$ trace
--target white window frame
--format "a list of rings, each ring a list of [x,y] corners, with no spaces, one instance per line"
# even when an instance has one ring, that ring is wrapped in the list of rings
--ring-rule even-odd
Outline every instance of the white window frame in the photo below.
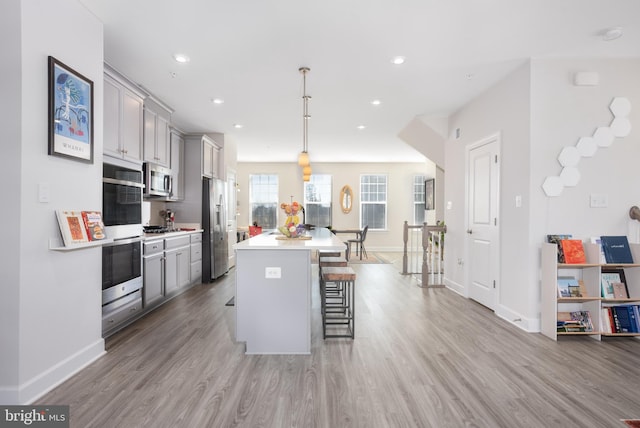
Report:
[[[377,174],[373,173],[371,174],[360,174],[360,186],[359,203],[360,207],[359,224],[360,229],[363,229],[367,224],[363,223],[364,207],[366,205],[384,205],[384,224],[383,228],[375,228],[371,225],[369,225],[369,230],[387,231],[388,213],[388,208],[387,204],[388,196],[389,182],[387,174]],[[366,177],[380,177],[384,178],[384,200],[369,201],[368,194],[372,193],[367,190],[364,186],[371,186],[376,183],[364,183],[363,180]]]
[[[413,225],[421,225],[426,219],[426,214],[425,207],[426,207],[424,190],[425,192],[425,181],[428,177],[426,175],[418,174],[413,177],[412,191],[413,209]],[[416,214],[420,205],[422,206],[423,220],[419,222],[417,218],[416,219]]]
[[[309,211],[308,207],[312,205],[329,205],[329,223],[327,226],[332,226],[332,216],[333,176],[330,174],[312,174],[309,182],[303,184],[303,197],[305,210],[306,223],[312,224],[320,226],[324,226],[326,225],[318,225],[317,222],[310,220],[309,215]],[[319,201],[310,201],[306,198],[308,197],[307,192],[308,184],[314,184],[317,186],[325,186],[327,183],[321,182],[316,184],[315,181],[318,181],[322,178],[326,178],[327,176],[329,179],[329,186],[327,196],[329,198],[328,202],[323,200]]]
[[[254,204],[274,204],[275,210],[275,224],[272,225],[258,224],[266,229],[277,228],[278,223],[279,195],[279,178],[277,174],[266,173],[264,174],[250,174],[249,179],[249,216],[250,224],[253,224],[254,220],[253,216],[254,208]],[[265,186],[271,186],[275,184],[275,193],[271,192],[266,196],[261,196],[260,200],[256,200],[254,185],[254,177],[260,177],[258,176],[268,177],[268,181],[274,180],[275,183],[268,182]],[[275,200],[271,200],[272,197]]]

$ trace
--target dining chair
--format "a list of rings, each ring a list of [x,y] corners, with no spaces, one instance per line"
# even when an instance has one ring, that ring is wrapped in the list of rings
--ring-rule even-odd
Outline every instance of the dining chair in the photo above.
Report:
[[[368,229],[368,225],[366,225],[360,234],[358,238],[354,239],[349,239],[347,242],[349,255],[351,252],[351,244],[354,243],[356,244],[356,255],[360,254],[359,255],[361,261],[363,255],[368,258],[364,245],[364,241],[365,241]]]

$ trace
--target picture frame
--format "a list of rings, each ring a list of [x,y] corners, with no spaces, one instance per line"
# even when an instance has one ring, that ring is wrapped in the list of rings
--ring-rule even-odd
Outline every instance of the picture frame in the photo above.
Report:
[[[59,156],[87,163],[93,163],[94,151],[94,120],[93,111],[94,94],[92,81],[65,64],[50,55],[48,61],[48,134],[48,155]]]
[[[435,179],[431,178],[426,180],[424,184],[424,192],[425,210],[435,210]]]

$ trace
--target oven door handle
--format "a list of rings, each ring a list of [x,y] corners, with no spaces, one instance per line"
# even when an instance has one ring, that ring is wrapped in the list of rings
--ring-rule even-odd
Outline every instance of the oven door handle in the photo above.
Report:
[[[103,178],[103,183],[113,184],[118,185],[124,185],[128,186],[142,188],[143,190],[146,186],[142,183],[130,181],[121,180],[110,178]]]
[[[113,241],[106,243],[102,246],[105,246],[103,247],[120,245],[138,242],[142,242],[143,237],[130,237],[118,239],[114,239]]]

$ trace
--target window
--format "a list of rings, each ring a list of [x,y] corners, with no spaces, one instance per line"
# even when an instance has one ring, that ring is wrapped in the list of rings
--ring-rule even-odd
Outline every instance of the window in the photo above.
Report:
[[[387,217],[387,175],[362,175],[360,179],[360,228],[364,228],[367,224],[370,230],[382,230],[386,229]]]
[[[424,223],[425,219],[425,202],[424,198],[425,182],[426,178],[423,174],[414,176],[413,189],[413,197],[414,225],[420,225]]]
[[[332,225],[331,213],[332,209],[332,176],[325,174],[313,174],[308,182],[304,183],[304,200],[305,216],[306,223],[322,227],[326,227]]]
[[[278,176],[274,174],[259,174],[255,175],[250,175],[250,188],[249,192],[250,208],[250,223],[253,224],[255,222],[264,229],[275,229],[277,225],[278,193]]]

